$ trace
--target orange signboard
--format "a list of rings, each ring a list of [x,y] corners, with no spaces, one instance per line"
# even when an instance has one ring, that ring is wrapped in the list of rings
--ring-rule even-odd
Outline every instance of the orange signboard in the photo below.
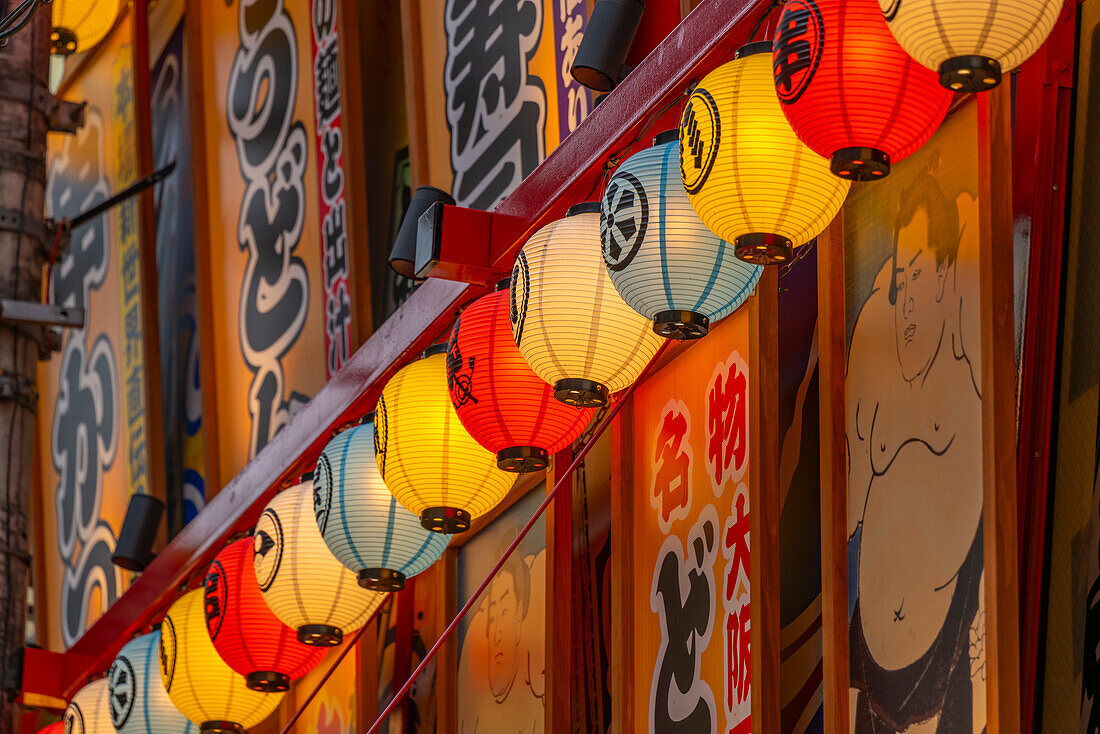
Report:
[[[648,732],[665,732],[677,727],[697,733],[748,733],[750,701],[749,642],[750,631],[749,546],[749,400],[752,375],[749,359],[749,315],[744,308],[716,326],[709,335],[640,384],[635,394],[634,451],[635,508],[633,517],[635,594],[634,605],[634,679],[635,721]]]

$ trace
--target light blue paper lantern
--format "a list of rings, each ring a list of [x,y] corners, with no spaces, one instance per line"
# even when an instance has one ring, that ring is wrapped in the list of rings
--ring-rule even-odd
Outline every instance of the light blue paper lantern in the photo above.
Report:
[[[745,302],[759,280],[763,267],[738,260],[732,246],[715,235],[703,224],[695,212],[684,189],[679,168],[679,131],[670,131],[656,136],[653,146],[628,158],[609,181],[602,201],[601,236],[604,260],[613,284],[626,303],[643,316],[653,320],[654,331],[667,338],[694,339],[707,335],[710,324],[732,313]]]
[[[377,467],[374,443],[373,412],[360,424],[337,434],[323,450],[314,473],[314,511],[318,526],[328,548],[343,565],[358,574],[359,584],[365,588],[380,591],[394,591],[403,588],[407,579],[420,573],[437,561],[449,543],[450,535],[430,531],[421,526],[420,518],[401,506],[384,484]]]
[[[110,692],[109,703],[111,722],[119,734],[198,734],[199,728],[180,713],[171,702],[164,688],[159,667],[159,645],[161,632],[157,630],[151,633],[139,636],[123,647],[108,671],[107,680]]]

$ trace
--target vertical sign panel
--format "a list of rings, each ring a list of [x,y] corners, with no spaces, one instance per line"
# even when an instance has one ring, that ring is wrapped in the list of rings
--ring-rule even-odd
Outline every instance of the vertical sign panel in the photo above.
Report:
[[[37,599],[44,613],[40,641],[52,650],[68,648],[126,588],[129,580],[110,561],[130,494],[146,489],[144,403],[136,210],[131,202],[73,231],[70,248],[53,264],[51,286],[54,303],[88,308],[86,328],[65,330],[61,350],[40,366],[39,473],[42,490],[35,501],[47,557],[41,560],[46,582]],[[71,218],[102,201],[135,176],[134,120],[129,23],[120,24],[70,88],[70,98],[88,100],[84,126],[74,135],[51,135],[46,201],[51,216]]]
[[[749,584],[749,410],[750,382],[748,312],[743,309],[716,325],[708,336],[640,385],[635,394],[634,467],[636,501],[633,526],[635,554],[634,647],[634,714],[637,727],[653,734],[678,730],[709,734],[750,732],[750,667],[751,598]]]
[[[978,249],[979,239],[977,105],[970,103],[951,116],[923,150],[896,166],[888,179],[853,192],[844,210],[848,347],[846,386],[847,403],[850,635],[851,684],[856,702],[851,714],[856,732],[900,731],[919,723],[943,731],[982,731],[985,725],[986,644],[984,607],[982,423]]]

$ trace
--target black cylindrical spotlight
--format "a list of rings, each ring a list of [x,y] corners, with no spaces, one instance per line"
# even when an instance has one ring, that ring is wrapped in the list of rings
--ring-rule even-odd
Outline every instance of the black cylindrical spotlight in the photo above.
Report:
[[[143,571],[155,556],[153,546],[164,510],[164,503],[152,496],[145,494],[134,494],[130,500],[118,538],[112,561],[115,565],[127,570],[138,572]]]
[[[570,72],[577,82],[595,91],[606,92],[614,88],[621,79],[625,60],[639,26],[644,8],[644,0],[597,0]]]
[[[415,264],[418,222],[421,215],[432,205],[438,202],[452,205],[456,203],[452,196],[446,192],[431,186],[419,186],[413,194],[389,256],[389,265],[396,272],[408,278],[415,279]]]

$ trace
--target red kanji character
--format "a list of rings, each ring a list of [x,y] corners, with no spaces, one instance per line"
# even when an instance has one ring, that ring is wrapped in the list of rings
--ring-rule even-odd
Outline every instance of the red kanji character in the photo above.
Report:
[[[707,394],[707,447],[706,462],[716,490],[729,478],[736,480],[740,479],[745,469],[748,445],[748,390],[747,367],[736,352],[730,359],[728,365],[720,365],[712,381]]]
[[[735,504],[735,517],[727,529],[724,541],[726,551],[725,555],[732,560],[724,588],[726,601],[731,601],[735,598],[738,575],[742,572],[749,575],[749,515],[745,508],[747,499],[745,493],[738,494]],[[732,548],[732,553],[727,552]]]
[[[690,481],[692,456],[688,440],[690,429],[690,418],[686,408],[682,402],[671,402],[666,406],[658,429],[654,456],[655,474],[651,491],[663,524],[669,523],[673,513],[679,510],[686,512],[690,504]]]
[[[750,614],[751,604],[747,599],[737,612],[731,612],[726,618],[726,657],[728,662],[727,675],[727,699],[739,703],[744,702],[749,692],[750,674],[750,649],[751,633]]]

